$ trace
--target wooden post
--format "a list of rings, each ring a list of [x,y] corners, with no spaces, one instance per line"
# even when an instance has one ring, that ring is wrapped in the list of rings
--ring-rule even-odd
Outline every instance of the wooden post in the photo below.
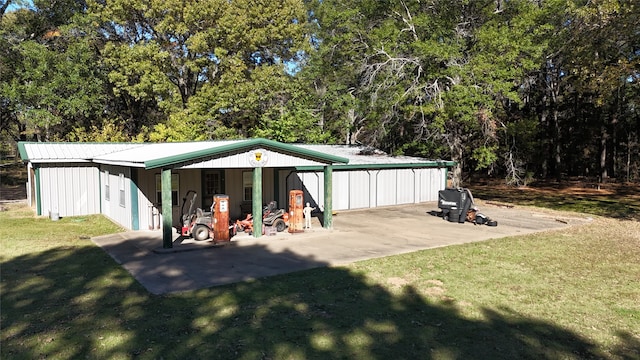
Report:
[[[327,229],[332,229],[332,165],[328,165],[324,167],[324,221],[323,227]]]
[[[172,215],[172,198],[171,169],[162,169],[161,179],[162,205],[163,227],[163,248],[172,248],[172,222],[173,224]]]

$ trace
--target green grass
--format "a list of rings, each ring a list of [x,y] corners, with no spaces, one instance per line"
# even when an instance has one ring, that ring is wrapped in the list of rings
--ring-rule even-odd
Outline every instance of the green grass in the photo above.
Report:
[[[0,357],[4,359],[69,358],[109,359],[328,359],[563,359],[640,359],[640,222],[598,218],[590,225],[563,230],[442,248],[356,263],[349,266],[318,269],[260,280],[172,295],[156,296],[149,294],[130,275],[85,237],[118,231],[115,226],[100,216],[68,218],[55,222],[33,216],[31,210],[13,204],[0,217],[2,327]]]

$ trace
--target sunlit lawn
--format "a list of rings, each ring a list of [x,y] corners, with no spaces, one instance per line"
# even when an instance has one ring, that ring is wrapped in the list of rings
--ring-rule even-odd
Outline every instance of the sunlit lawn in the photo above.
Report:
[[[34,216],[30,209],[14,205],[0,214],[1,276],[1,359],[53,358],[144,359],[318,359],[337,358],[360,359],[509,359],[520,358],[543,359],[573,358],[640,359],[640,222],[598,218],[590,225],[563,230],[430,250],[356,263],[350,266],[319,269],[245,283],[165,296],[152,296],[88,238],[120,230],[101,216],[66,218],[56,222]]]

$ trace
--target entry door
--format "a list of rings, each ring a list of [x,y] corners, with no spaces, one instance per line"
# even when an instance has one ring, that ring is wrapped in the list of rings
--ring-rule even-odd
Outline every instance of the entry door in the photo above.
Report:
[[[202,187],[202,210],[209,211],[213,201],[213,196],[217,194],[225,194],[224,177],[224,170],[203,170]]]

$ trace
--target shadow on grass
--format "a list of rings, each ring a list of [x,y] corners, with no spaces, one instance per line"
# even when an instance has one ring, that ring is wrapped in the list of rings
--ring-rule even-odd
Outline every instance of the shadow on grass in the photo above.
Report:
[[[341,268],[321,268],[254,281],[165,296],[152,296],[99,248],[87,246],[75,248],[57,248],[40,253],[19,257],[2,263],[2,359],[65,358],[264,359],[268,358],[323,359],[331,358],[404,359],[454,358],[461,359],[506,359],[607,358],[595,345],[573,332],[543,320],[524,317],[507,309],[483,309],[484,319],[469,319],[461,316],[456,302],[430,302],[418,293],[415,288],[406,286],[396,293],[367,281],[364,277]],[[638,356],[622,345],[618,356]],[[625,338],[633,342],[633,335]]]

